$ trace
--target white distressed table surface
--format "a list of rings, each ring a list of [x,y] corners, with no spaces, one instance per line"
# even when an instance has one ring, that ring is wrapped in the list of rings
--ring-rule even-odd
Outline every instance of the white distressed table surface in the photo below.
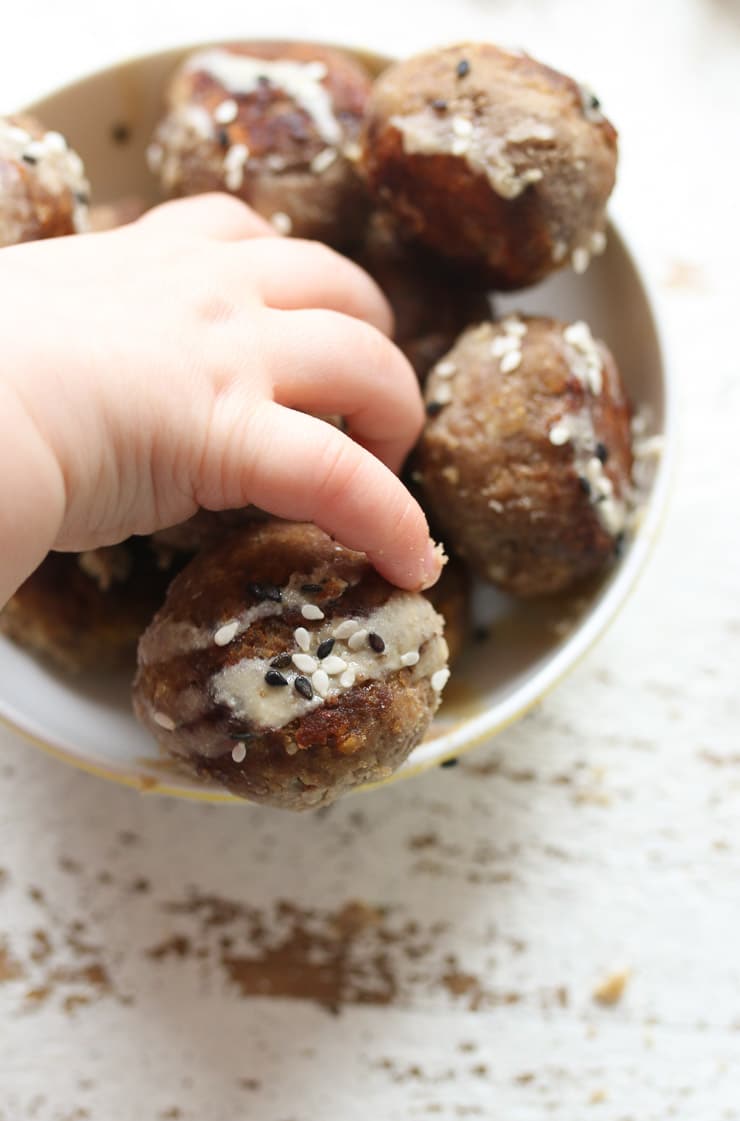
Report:
[[[291,34],[359,42],[397,53],[470,35],[521,45],[593,83],[622,133],[622,166],[614,210],[639,252],[658,299],[682,396],[682,454],[670,516],[649,571],[608,637],[537,712],[459,765],[310,816],[208,807],[148,798],[73,772],[5,733],[0,743],[0,1121],[232,1121],[390,1121],[427,1118],[663,1120],[718,1121],[740,1117],[740,737],[738,732],[740,388],[736,342],[740,112],[740,8],[731,0],[479,1],[357,5],[273,3],[252,16],[247,3],[129,3],[117,6],[45,0],[5,11],[0,46],[0,103],[10,108],[76,74],[142,49],[220,35]],[[605,1007],[594,993],[629,970],[621,999]]]

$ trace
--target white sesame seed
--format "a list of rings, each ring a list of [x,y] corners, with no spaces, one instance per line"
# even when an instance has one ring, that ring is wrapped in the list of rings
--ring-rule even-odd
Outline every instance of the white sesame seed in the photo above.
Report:
[[[494,357],[501,357],[506,354],[519,349],[521,344],[519,339],[512,334],[505,334],[501,335],[497,335],[493,340],[491,344],[491,352]]]
[[[451,153],[455,156],[462,156],[466,155],[470,147],[470,141],[467,139],[459,137],[454,140],[451,146]]]
[[[500,368],[503,374],[512,372],[520,366],[522,359],[522,354],[521,350],[513,350],[502,356],[500,363]]]
[[[318,663],[315,658],[306,653],[299,653],[292,655],[292,661],[294,665],[301,673],[312,674],[318,667]]]
[[[525,184],[529,184],[541,181],[543,178],[543,173],[541,169],[537,168],[531,168],[523,172],[520,177],[521,181]]]
[[[410,651],[403,654],[400,659],[401,666],[406,667],[416,666],[420,659],[419,651]]]
[[[333,635],[336,639],[341,640],[347,639],[350,636],[356,631],[357,631],[360,625],[357,620],[347,619],[338,625],[333,631]]]
[[[502,502],[493,498],[488,501],[488,507],[497,513],[502,513],[505,508]]]
[[[446,360],[439,363],[435,368],[435,372],[439,377],[446,378],[453,377],[457,371],[457,367],[455,363],[449,360]]]
[[[214,643],[218,646],[226,646],[233,640],[237,633],[239,625],[238,620],[233,620],[218,628],[214,635]]]
[[[330,676],[334,676],[343,673],[347,668],[347,661],[335,655],[331,655],[323,660],[321,668]]]
[[[591,236],[589,243],[589,248],[592,255],[600,255],[605,251],[607,243],[607,238],[605,232],[601,231],[595,231]]]
[[[42,159],[46,154],[46,150],[42,141],[38,140],[33,140],[27,146],[25,152],[26,155],[34,159]]]
[[[299,627],[294,632],[294,640],[301,651],[306,652],[310,649],[311,641],[310,633],[303,627]]]
[[[361,148],[359,144],[355,142],[348,142],[343,149],[343,154],[348,161],[353,162],[358,162],[361,156]]]
[[[363,628],[355,631],[349,638],[347,644],[350,650],[356,651],[363,647],[366,642],[368,635],[368,630]]]
[[[577,274],[583,274],[587,269],[590,262],[590,255],[588,250],[584,247],[578,247],[573,252],[571,256],[571,261],[573,269]]]
[[[501,326],[509,336],[513,335],[520,338],[525,336],[527,332],[527,325],[516,316],[508,316],[501,321]]]
[[[450,403],[453,398],[453,394],[452,387],[446,383],[441,384],[443,385],[438,386],[434,392],[434,399],[436,403],[443,405]]]
[[[293,222],[289,215],[284,212],[280,211],[273,214],[269,220],[278,233],[284,236],[289,236],[293,228]]]
[[[555,446],[562,446],[568,443],[571,437],[570,429],[565,424],[555,424],[549,431],[549,442]]]
[[[237,102],[233,99],[226,99],[217,106],[213,114],[214,118],[218,123],[223,125],[231,123],[237,118],[238,112],[238,107]]]
[[[48,131],[43,138],[43,142],[48,152],[60,154],[67,150],[67,143],[63,135],[57,131]]]
[[[25,146],[30,142],[31,138],[30,134],[24,129],[17,126],[8,126],[7,133],[8,138],[16,144]]]
[[[316,621],[323,620],[325,617],[324,612],[317,606],[313,604],[304,604],[301,609],[301,613],[304,618],[311,621]]]
[[[249,149],[245,144],[239,143],[231,146],[228,150],[224,158],[224,168],[227,170],[238,169],[242,169],[249,157]]]
[[[311,162],[311,170],[315,175],[320,175],[331,167],[338,157],[338,153],[336,149],[331,147],[327,147],[317,154]]]
[[[450,675],[450,670],[446,667],[435,672],[430,679],[430,683],[434,691],[441,692],[448,682]]]
[[[354,667],[350,666],[341,676],[339,679],[340,686],[344,688],[350,688],[355,683],[356,673]]]
[[[153,719],[156,724],[165,730],[169,731],[173,731],[176,726],[174,721],[170,717],[163,713],[159,712],[155,712],[153,715]]]
[[[454,116],[451,123],[454,135],[461,138],[471,136],[474,130],[472,121],[462,116]]]
[[[317,669],[312,675],[311,679],[312,685],[315,691],[320,697],[325,698],[327,694],[330,684],[328,674],[322,669]]]
[[[236,763],[241,763],[246,757],[247,752],[244,743],[237,743],[232,750],[231,756],[233,761]]]
[[[554,262],[557,263],[561,262],[565,257],[567,253],[567,244],[565,241],[557,239],[553,244],[551,255]]]

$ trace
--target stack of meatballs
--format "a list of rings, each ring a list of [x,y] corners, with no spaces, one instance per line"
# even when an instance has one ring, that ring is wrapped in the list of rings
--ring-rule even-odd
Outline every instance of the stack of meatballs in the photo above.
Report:
[[[617,136],[591,91],[524,54],[473,42],[431,51],[372,74],[360,57],[308,43],[259,41],[211,47],[188,56],[173,76],[146,158],[165,198],[221,189],[243,199],[274,224],[276,234],[322,240],[357,260],[383,288],[395,313],[396,341],[414,366],[425,394],[427,421],[406,473],[451,559],[438,587],[425,595],[401,592],[376,574],[363,555],[341,548],[315,527],[271,520],[259,511],[200,512],[192,521],[154,536],[81,555],[50,555],[0,615],[5,633],[70,671],[126,662],[137,645],[134,711],[177,769],[251,799],[294,809],[323,805],[352,787],[390,775],[424,737],[466,636],[470,574],[514,596],[531,598],[564,592],[604,568],[621,550],[633,503],[630,405],[613,356],[584,322],[515,314],[495,318],[491,293],[524,288],[567,266],[580,273],[606,246],[606,205],[616,177]],[[0,120],[0,245],[115,226],[147,209],[131,198],[90,210],[82,162],[61,136],[26,118]]]

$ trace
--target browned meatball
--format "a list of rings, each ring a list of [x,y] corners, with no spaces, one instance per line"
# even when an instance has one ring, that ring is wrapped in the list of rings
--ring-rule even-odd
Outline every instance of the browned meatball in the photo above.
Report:
[[[463,328],[490,315],[490,303],[484,290],[449,265],[417,245],[412,247],[400,238],[394,223],[388,214],[378,211],[371,216],[362,247],[356,258],[382,289],[394,312],[395,324],[394,339],[406,355],[422,382],[435,362],[451,347]]]
[[[426,391],[428,422],[417,450],[414,475],[422,487],[425,507],[455,548],[482,577],[517,595],[528,597],[558,592],[600,569],[618,548],[627,518],[631,476],[630,407],[614,360],[604,344],[593,339],[586,323],[564,324],[552,319],[509,317],[497,324],[487,323],[468,330],[429,376]]]
[[[215,780],[242,797],[297,810],[328,803],[351,787],[388,776],[422,739],[435,711],[448,676],[443,621],[423,596],[394,589],[373,570],[363,555],[342,548],[314,526],[273,522],[235,533],[209,550],[203,550],[173,582],[165,605],[139,642],[139,668],[134,688],[134,708],[139,719],[155,735],[164,753],[187,765],[197,778]]]
[[[199,509],[196,514],[186,521],[153,533],[153,540],[156,545],[179,552],[194,553],[221,540],[233,530],[270,517],[254,505],[239,509],[219,511]]]
[[[605,247],[605,206],[614,184],[617,153],[615,130],[601,112],[596,98],[569,78],[527,56],[484,44],[463,44],[425,53],[387,69],[376,82],[369,106],[362,162],[371,188],[417,238],[448,257],[479,268],[497,288],[510,289],[532,284],[570,260],[578,272],[586,268],[590,256]]]
[[[334,49],[298,42],[250,42],[201,50],[187,59],[173,78],[168,95],[169,111],[159,126],[147,156],[167,195],[189,195],[211,190],[226,190],[245,200],[283,232],[345,246],[361,231],[368,205],[365,189],[356,171],[359,135],[372,80],[358,61]]]
[[[437,583],[431,588],[424,592],[434,608],[443,618],[445,622],[444,636],[448,647],[450,665],[454,665],[463,651],[470,628],[471,600],[471,581],[466,566],[458,559],[450,556]]]
[[[46,238],[82,232],[86,228],[89,187],[80,157],[70,148],[62,135],[55,131],[46,131],[39,122],[28,116],[0,118],[0,247]]]
[[[133,665],[138,638],[162,602],[172,573],[160,568],[153,553],[143,541],[133,540],[122,545],[77,555],[69,553],[50,553],[37,570],[23,584],[0,613],[0,631],[18,643],[69,673]]]

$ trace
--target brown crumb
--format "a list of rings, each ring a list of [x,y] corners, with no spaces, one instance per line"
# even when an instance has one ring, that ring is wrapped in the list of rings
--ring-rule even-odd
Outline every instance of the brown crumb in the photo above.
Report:
[[[8,948],[0,941],[0,984],[18,979],[24,976],[24,971],[20,962],[12,956]]]
[[[612,973],[597,985],[592,994],[594,1000],[598,1003],[605,1006],[614,1006],[621,1000],[630,977],[630,970],[623,970]]]

